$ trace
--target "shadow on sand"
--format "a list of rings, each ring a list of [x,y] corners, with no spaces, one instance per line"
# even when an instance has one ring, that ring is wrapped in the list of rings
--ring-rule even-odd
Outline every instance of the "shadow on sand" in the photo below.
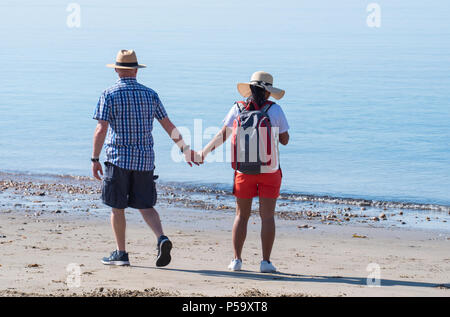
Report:
[[[367,278],[365,277],[324,276],[302,275],[278,272],[271,274],[265,274],[256,272],[246,271],[235,272],[229,271],[205,270],[189,270],[183,269],[161,268],[141,266],[131,266],[135,268],[160,270],[198,274],[211,277],[221,277],[245,279],[265,281],[271,281],[302,282],[326,283],[359,285],[367,286]],[[381,279],[381,286],[395,286],[418,287],[441,288],[446,289],[450,289],[450,283],[444,283],[440,284],[421,282]]]

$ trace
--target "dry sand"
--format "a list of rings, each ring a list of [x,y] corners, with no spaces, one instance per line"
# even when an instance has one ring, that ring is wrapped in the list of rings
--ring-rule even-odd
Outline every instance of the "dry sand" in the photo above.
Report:
[[[34,211],[0,210],[0,295],[7,296],[41,295],[66,296],[78,295],[97,296],[104,294],[111,296],[282,296],[449,296],[450,268],[450,242],[448,232],[416,231],[401,229],[373,228],[355,225],[333,226],[317,223],[314,230],[297,228],[303,222],[277,219],[277,235],[272,258],[280,273],[262,274],[258,272],[261,258],[259,236],[260,221],[257,216],[252,216],[249,225],[249,232],[243,255],[244,263],[243,272],[229,272],[227,266],[232,257],[231,232],[233,213],[229,211],[207,211],[173,208],[159,210],[166,233],[174,242],[173,261],[167,268],[159,269],[155,268],[156,238],[132,209],[128,211],[127,243],[132,267],[108,267],[101,264],[100,259],[114,249],[113,235],[109,223],[109,216],[106,212],[74,213],[38,213]],[[376,263],[380,267],[381,287],[367,287],[368,267],[369,263]],[[70,287],[70,273],[66,269],[71,262],[80,265],[80,287]]]

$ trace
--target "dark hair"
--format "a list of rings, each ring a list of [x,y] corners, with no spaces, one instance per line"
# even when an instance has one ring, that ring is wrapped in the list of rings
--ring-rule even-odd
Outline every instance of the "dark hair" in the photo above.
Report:
[[[266,102],[266,90],[265,88],[253,85],[250,85],[250,88],[252,93],[252,97],[249,98],[252,100],[260,107]]]

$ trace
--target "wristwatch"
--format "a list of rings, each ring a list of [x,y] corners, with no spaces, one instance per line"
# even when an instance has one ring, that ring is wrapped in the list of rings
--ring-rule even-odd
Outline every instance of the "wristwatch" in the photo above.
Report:
[[[99,158],[91,158],[91,162],[95,163],[100,161]]]

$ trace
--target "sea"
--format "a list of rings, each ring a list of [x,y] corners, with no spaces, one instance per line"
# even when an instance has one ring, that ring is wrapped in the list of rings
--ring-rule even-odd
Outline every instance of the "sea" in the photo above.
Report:
[[[79,0],[0,0],[0,38],[0,171],[11,173],[90,176],[92,139],[96,123],[92,116],[100,94],[117,80],[116,72],[104,65],[114,62],[118,49],[135,49],[140,63],[148,66],[138,71],[138,80],[158,93],[171,119],[194,149],[200,150],[222,126],[222,121],[234,102],[242,99],[236,88],[238,82],[248,82],[253,72],[263,70],[274,75],[274,85],[286,91],[285,97],[279,102],[289,122],[290,144],[280,147],[283,176],[282,194],[301,197],[407,203],[450,210],[450,2],[446,0],[423,1],[415,0],[325,0],[313,1],[291,0],[268,1],[152,0],[105,1]],[[153,132],[156,156],[156,170],[161,182],[184,184],[193,187],[231,189],[234,175],[226,151],[199,167],[191,167],[182,162],[172,142],[156,120]]]

